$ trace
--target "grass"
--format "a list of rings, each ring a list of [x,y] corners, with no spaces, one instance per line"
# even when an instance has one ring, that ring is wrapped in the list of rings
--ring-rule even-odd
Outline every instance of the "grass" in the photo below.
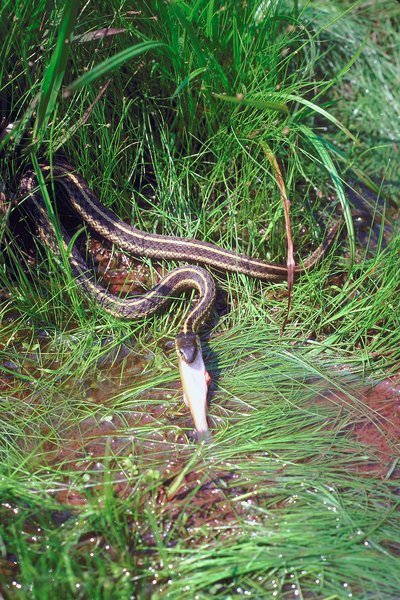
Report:
[[[270,148],[280,165],[291,202],[293,235],[298,258],[307,256],[324,238],[329,221],[336,218],[340,206],[346,218],[342,236],[324,261],[295,284],[289,320],[282,338],[278,335],[286,314],[286,284],[266,285],[239,275],[214,274],[223,295],[202,336],[205,358],[213,379],[210,408],[215,443],[197,448],[190,440],[191,421],[181,400],[172,342],[188,304],[185,299],[175,301],[170,312],[129,324],[112,317],[78,292],[65,261],[62,265],[19,225],[21,203],[11,202],[1,222],[0,306],[1,419],[0,516],[0,594],[10,598],[240,598],[397,598],[399,586],[398,447],[390,433],[397,416],[381,414],[364,384],[396,374],[399,362],[398,175],[399,104],[392,91],[398,88],[399,34],[395,1],[367,2],[300,2],[142,2],[139,10],[129,10],[120,2],[53,5],[40,0],[36,4],[4,2],[0,9],[0,104],[8,126],[1,137],[1,190],[10,201],[16,197],[17,183],[27,164],[61,154],[82,173],[103,203],[144,230],[196,237],[269,260],[284,260],[286,245],[282,203],[272,167],[263,150]],[[364,444],[360,433],[370,427],[381,443]],[[352,218],[351,207],[364,208],[363,219]]]

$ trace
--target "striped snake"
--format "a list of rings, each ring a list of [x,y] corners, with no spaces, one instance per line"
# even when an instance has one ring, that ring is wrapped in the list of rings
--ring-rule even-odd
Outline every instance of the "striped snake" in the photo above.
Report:
[[[185,260],[202,264],[221,271],[237,272],[266,281],[284,281],[287,277],[287,266],[268,262],[229,250],[207,242],[190,239],[144,232],[122,221],[111,211],[100,203],[82,176],[75,172],[73,168],[63,163],[40,164],[41,171],[46,178],[50,175],[64,190],[72,207],[93,230],[125,250],[139,256],[172,260]],[[100,303],[106,311],[124,319],[135,319],[149,315],[163,308],[175,296],[190,287],[198,291],[199,301],[190,309],[176,338],[177,353],[189,364],[194,360],[200,348],[200,343],[196,332],[212,307],[215,297],[215,285],[212,276],[203,268],[192,265],[180,266],[172,270],[151,289],[141,296],[124,298],[113,295],[95,281],[78,249],[70,244],[71,238],[61,225],[62,238],[61,242],[70,264],[74,277],[79,285],[87,294]],[[50,218],[39,188],[39,182],[34,170],[30,168],[21,179],[19,192],[23,196],[29,196],[32,202],[32,210],[40,238],[55,252],[59,254],[59,243],[53,223]],[[334,237],[338,228],[336,223],[329,231],[325,241],[299,266],[295,266],[295,276],[313,267],[324,254]]]
[[[211,437],[207,420],[207,393],[210,378],[205,368],[197,331],[213,305],[215,297],[215,283],[209,272],[195,265],[180,266],[172,270],[151,289],[141,296],[122,298],[114,295],[96,282],[85,261],[65,229],[60,225],[61,239],[53,224],[40,191],[39,181],[34,170],[30,168],[23,176],[20,183],[20,195],[31,199],[32,212],[40,238],[56,254],[64,253],[68,258],[73,276],[81,288],[107,311],[118,317],[134,319],[149,315],[161,309],[176,295],[189,288],[197,290],[199,298],[197,303],[191,306],[175,341],[185,402],[189,406],[195,426],[198,440],[210,441]],[[147,233],[135,228],[119,219],[114,213],[100,203],[84,179],[69,166],[59,163],[51,165],[43,164],[39,165],[44,178],[52,177],[64,190],[72,207],[93,230],[125,250],[139,256],[195,262],[223,271],[237,272],[266,281],[284,281],[287,277],[287,266],[267,262],[228,250],[207,242],[186,238]],[[324,242],[304,261],[303,265],[294,267],[297,275],[314,266],[323,255],[335,236],[339,222],[330,229]]]

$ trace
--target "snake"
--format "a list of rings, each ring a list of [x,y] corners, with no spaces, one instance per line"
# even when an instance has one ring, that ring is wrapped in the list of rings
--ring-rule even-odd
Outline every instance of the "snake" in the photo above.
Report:
[[[208,439],[209,435],[206,417],[206,405],[207,385],[203,373],[207,376],[202,358],[199,330],[206,319],[214,303],[216,292],[214,278],[204,266],[218,271],[239,273],[268,282],[279,282],[288,279],[288,270],[286,265],[270,262],[233,251],[208,242],[195,239],[145,232],[124,221],[100,202],[85,179],[71,166],[63,162],[39,163],[42,181],[32,166],[26,170],[20,180],[19,196],[29,198],[31,215],[34,219],[39,237],[57,256],[64,254],[68,259],[73,277],[80,288],[112,315],[128,320],[142,318],[161,310],[182,292],[192,288],[197,291],[198,301],[190,306],[175,339],[183,388],[186,392],[186,401],[191,411],[198,433]],[[67,199],[73,209],[91,229],[122,249],[136,256],[193,263],[176,267],[166,274],[157,284],[142,295],[130,297],[123,297],[112,294],[96,280],[88,265],[66,229],[59,222],[57,228],[41,193],[41,183],[49,179],[62,188]],[[335,237],[340,222],[338,220],[329,230],[323,242],[301,264],[294,267],[295,277],[314,267],[323,256]],[[192,402],[188,395],[196,397]]]

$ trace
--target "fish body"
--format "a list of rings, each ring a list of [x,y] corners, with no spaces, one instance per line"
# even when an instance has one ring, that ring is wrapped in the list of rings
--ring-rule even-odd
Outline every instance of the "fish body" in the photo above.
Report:
[[[208,385],[210,381],[210,377],[205,367],[202,355],[200,343],[198,343],[197,351],[190,354],[191,362],[186,361],[187,354],[178,352],[178,358],[180,375],[183,391],[183,397],[186,404],[190,410],[194,424],[198,442],[203,441],[207,442],[211,441],[211,433],[208,427],[207,418],[207,403]]]

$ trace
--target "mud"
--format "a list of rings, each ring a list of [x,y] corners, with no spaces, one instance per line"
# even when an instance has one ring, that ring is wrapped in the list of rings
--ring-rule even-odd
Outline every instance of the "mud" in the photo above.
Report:
[[[161,277],[165,274],[161,266],[155,262],[152,263],[153,269],[151,270],[148,265],[120,251],[116,251],[112,249],[111,244],[92,237],[88,243],[88,255],[95,269],[100,276],[103,284],[109,292],[115,295],[134,294],[142,294],[158,282]]]
[[[354,437],[373,453],[373,459],[365,465],[358,464],[358,471],[365,474],[369,474],[388,479],[400,478],[400,440],[399,436],[400,428],[400,373],[397,376],[385,379],[379,383],[372,385],[364,391],[362,399],[368,410],[364,416],[350,428]]]
[[[400,373],[377,382],[373,382],[364,385],[353,383],[347,391],[336,390],[332,392],[327,390],[313,400],[318,403],[334,403],[340,411],[345,412],[350,422],[345,433],[349,436],[350,440],[354,439],[365,447],[366,460],[362,462],[358,460],[353,463],[352,469],[359,474],[386,479],[400,479],[400,441],[399,437],[400,425]],[[349,445],[349,453],[354,452]]]

